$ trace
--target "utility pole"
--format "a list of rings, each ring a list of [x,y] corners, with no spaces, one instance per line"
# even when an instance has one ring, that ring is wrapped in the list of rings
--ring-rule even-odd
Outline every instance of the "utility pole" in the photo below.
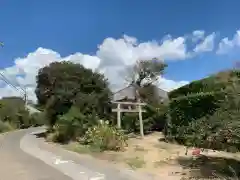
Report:
[[[24,100],[26,106],[27,104],[27,96],[26,87],[23,88],[24,92]]]

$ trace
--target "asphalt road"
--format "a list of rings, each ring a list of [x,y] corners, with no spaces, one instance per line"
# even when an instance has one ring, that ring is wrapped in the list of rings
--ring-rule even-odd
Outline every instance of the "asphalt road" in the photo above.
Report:
[[[1,141],[0,152],[1,161],[0,162],[0,169],[2,169],[0,175],[0,180],[8,180],[12,179],[27,180],[72,180],[71,178],[65,175],[59,171],[52,167],[47,165],[42,161],[22,151],[20,147],[20,141],[22,137],[26,134],[26,131],[19,131],[17,132],[12,132],[5,135]],[[4,161],[1,160],[4,159]]]
[[[0,140],[0,180],[13,180],[17,179],[22,180],[114,180],[138,180],[143,179],[147,180],[152,178],[142,176],[138,176],[132,171],[124,169],[120,170],[110,166],[105,165],[101,165],[97,160],[80,158],[77,154],[71,153],[60,148],[54,148],[44,149],[38,145],[39,141],[32,133],[44,129],[38,128],[29,128],[31,129],[17,131],[9,133],[3,136]]]

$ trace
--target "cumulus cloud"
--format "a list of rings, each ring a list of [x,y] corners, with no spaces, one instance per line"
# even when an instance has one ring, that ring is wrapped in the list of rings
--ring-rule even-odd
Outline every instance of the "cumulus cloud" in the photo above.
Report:
[[[193,42],[197,42],[198,40],[202,40],[203,39],[205,35],[205,31],[201,30],[195,30],[194,32],[193,30],[192,37]]]
[[[109,66],[115,66],[130,65],[134,63],[138,59],[150,59],[155,57],[166,60],[175,60],[186,59],[188,56],[185,40],[182,36],[174,39],[170,36],[161,44],[155,41],[144,42],[142,43],[138,43],[136,38],[130,37],[126,35],[119,39],[110,38],[106,38],[100,46],[96,54],[101,60],[100,67]]]
[[[205,37],[201,43],[197,44],[194,50],[194,52],[199,53],[213,51],[214,47],[214,42],[216,35],[217,34],[213,33]]]
[[[147,59],[158,58],[165,61],[176,60],[183,60],[189,58],[192,52],[187,50],[186,37],[180,37],[174,38],[169,35],[165,39],[160,42],[156,41],[139,42],[135,37],[124,35],[123,37],[118,39],[112,38],[106,38],[99,47],[95,55],[84,54],[77,52],[63,58],[58,52],[40,47],[35,51],[30,53],[25,57],[15,59],[13,66],[5,68],[2,71],[12,83],[13,81],[16,85],[20,84],[21,86],[26,87],[28,94],[28,98],[36,102],[34,91],[36,85],[35,78],[39,69],[53,62],[69,61],[82,64],[86,67],[104,73],[109,80],[111,89],[116,90],[124,87],[126,83],[124,75],[126,66],[131,66],[139,59]],[[166,79],[162,77],[157,83],[159,87],[169,91],[179,87],[188,83],[187,81],[174,82],[176,81]],[[18,92],[8,86],[4,87],[0,84],[0,97],[15,95],[20,95]],[[214,39],[213,34],[206,37],[201,44],[202,47],[197,48],[199,52],[203,52],[203,49],[210,51],[211,47],[209,41]],[[201,37],[204,36],[204,32],[194,32],[195,36]]]
[[[224,54],[228,53],[233,49],[237,47],[240,47],[240,30],[238,30],[232,39],[230,39],[227,37],[223,38],[220,42],[218,46],[218,49],[216,53],[219,54]]]
[[[162,77],[161,79],[160,77],[156,84],[157,85],[163,89],[169,92],[170,91],[171,91],[185,85],[189,83],[188,81],[175,81],[167,79]]]

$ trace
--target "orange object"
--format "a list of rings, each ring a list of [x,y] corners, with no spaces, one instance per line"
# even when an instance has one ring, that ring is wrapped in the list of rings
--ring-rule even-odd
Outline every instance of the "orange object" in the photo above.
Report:
[[[197,148],[193,150],[192,153],[193,156],[197,156],[200,155],[201,151],[199,148]]]

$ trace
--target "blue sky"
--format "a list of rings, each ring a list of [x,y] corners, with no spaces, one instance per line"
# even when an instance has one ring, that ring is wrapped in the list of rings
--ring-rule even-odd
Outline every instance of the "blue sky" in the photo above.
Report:
[[[0,52],[0,67],[5,73],[10,74],[5,68],[16,66],[15,60],[21,57],[23,61],[30,53],[33,53],[40,47],[50,50],[62,56],[60,57],[66,57],[77,52],[87,55],[95,56],[99,50],[97,45],[101,45],[107,38],[111,38],[115,40],[121,39],[124,34],[137,39],[139,44],[146,42],[158,42],[159,47],[168,38],[167,35],[171,35],[171,41],[180,37],[185,39],[186,50],[193,52],[196,45],[202,43],[207,36],[213,33],[214,37],[212,46],[209,50],[189,56],[180,58],[176,56],[170,58],[166,57],[165,61],[169,66],[166,70],[165,78],[175,81],[190,81],[202,78],[208,75],[233,66],[233,62],[239,59],[240,54],[238,48],[240,44],[236,33],[240,27],[239,19],[240,17],[240,1],[234,0],[203,0],[199,1],[187,0],[178,1],[174,0],[152,0],[148,1],[140,0],[73,0],[69,1],[61,0],[42,1],[32,0],[7,0],[0,1],[1,13],[0,20],[1,24],[0,33],[0,41],[3,41],[5,45]],[[192,40],[194,31],[199,31],[204,32],[204,36],[196,42]],[[217,53],[219,46],[223,38],[228,38],[223,47],[228,50],[224,53]],[[37,60],[33,58],[27,65],[32,64],[30,67],[35,68],[38,66],[33,65]],[[101,58],[112,59],[103,53],[99,53]],[[29,71],[22,68],[25,76]]]

